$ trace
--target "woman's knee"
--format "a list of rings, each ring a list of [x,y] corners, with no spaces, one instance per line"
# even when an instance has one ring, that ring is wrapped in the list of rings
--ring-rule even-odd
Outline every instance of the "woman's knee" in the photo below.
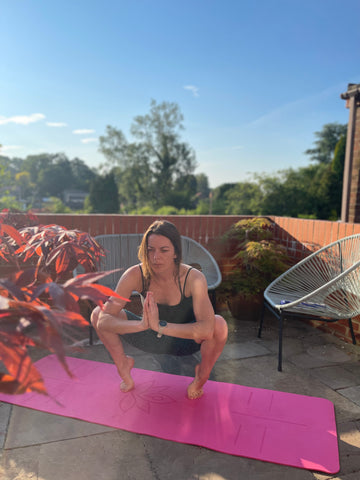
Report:
[[[99,316],[101,310],[99,306],[97,306],[92,312],[90,318],[91,325],[97,330],[98,326]]]
[[[226,320],[221,316],[216,314],[215,317],[215,335],[218,339],[220,341],[226,342],[226,341],[228,337],[228,326]]]

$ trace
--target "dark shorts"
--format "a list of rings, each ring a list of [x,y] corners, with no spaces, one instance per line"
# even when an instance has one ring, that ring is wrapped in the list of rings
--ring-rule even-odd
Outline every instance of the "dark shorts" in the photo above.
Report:
[[[125,334],[121,336],[126,342],[146,352],[160,354],[168,354],[180,356],[190,355],[200,350],[200,345],[194,341],[195,340],[172,337],[164,335],[160,338],[157,338],[157,333],[152,330],[146,330],[146,331],[135,333]],[[127,310],[124,310],[127,315],[128,320],[141,320],[141,317]]]

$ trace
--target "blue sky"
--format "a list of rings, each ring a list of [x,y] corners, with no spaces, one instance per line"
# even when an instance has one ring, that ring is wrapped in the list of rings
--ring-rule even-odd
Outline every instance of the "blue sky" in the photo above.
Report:
[[[360,2],[356,0],[218,0],[49,0],[0,0],[0,141],[3,155],[25,158],[28,154],[64,152],[69,158],[79,157],[90,166],[98,166],[104,159],[98,151],[98,137],[104,134],[107,124],[121,129],[130,141],[130,126],[134,116],[148,113],[151,100],[177,102],[184,116],[184,130],[182,138],[194,148],[198,165],[196,173],[206,173],[211,187],[227,182],[242,181],[251,178],[251,173],[275,173],[281,169],[309,165],[309,159],[303,152],[315,142],[314,132],[331,122],[347,123],[349,113],[340,97],[350,83],[360,83]]]

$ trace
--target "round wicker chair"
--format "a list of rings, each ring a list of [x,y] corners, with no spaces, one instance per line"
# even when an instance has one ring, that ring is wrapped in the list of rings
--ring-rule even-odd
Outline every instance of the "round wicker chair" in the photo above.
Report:
[[[352,318],[360,314],[360,233],[336,241],[322,248],[305,258],[276,279],[267,287],[264,293],[264,308],[261,318],[258,336],[261,337],[265,308],[269,309],[279,320],[279,337],[278,370],[282,371],[282,341],[283,319],[291,317],[304,317],[328,322],[332,322],[342,319],[347,319],[353,343],[356,343],[352,322]]]

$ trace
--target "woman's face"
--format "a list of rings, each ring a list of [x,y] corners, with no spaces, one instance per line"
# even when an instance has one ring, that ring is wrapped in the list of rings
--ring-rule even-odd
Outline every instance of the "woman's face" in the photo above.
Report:
[[[173,245],[171,241],[166,237],[161,235],[155,234],[151,234],[148,238],[148,260],[150,264],[151,268],[155,273],[159,271],[163,271],[174,267],[174,261],[176,257],[175,250]]]

